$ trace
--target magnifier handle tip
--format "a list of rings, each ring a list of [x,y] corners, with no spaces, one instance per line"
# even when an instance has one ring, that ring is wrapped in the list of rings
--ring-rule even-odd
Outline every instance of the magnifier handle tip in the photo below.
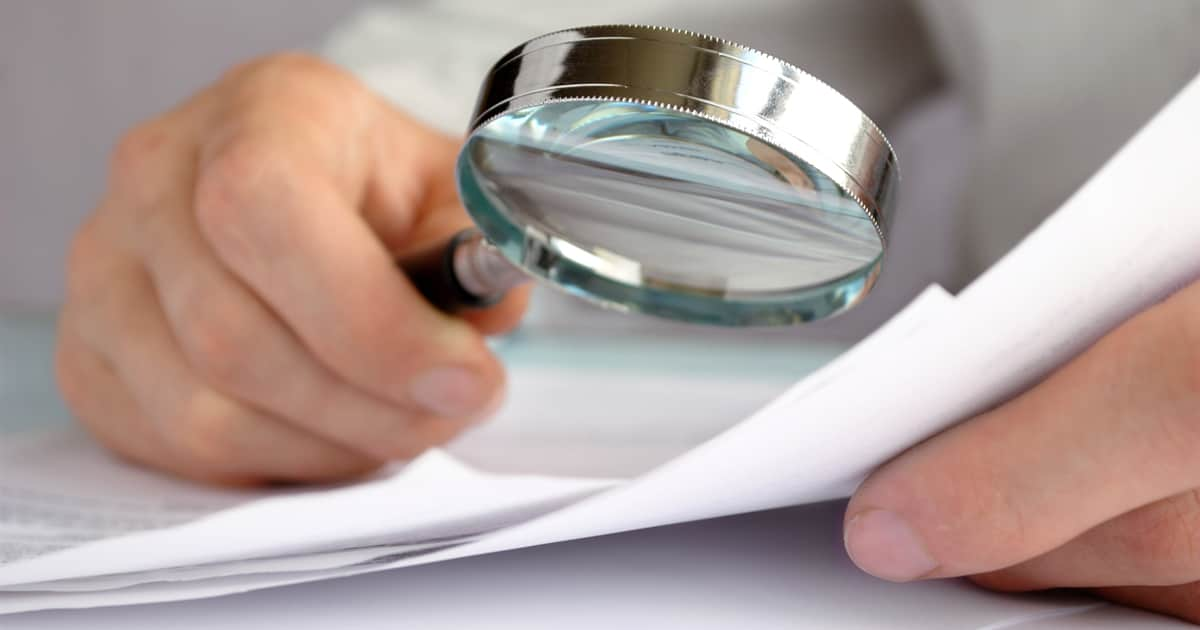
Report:
[[[528,279],[484,241],[481,234],[472,227],[457,233],[443,244],[399,263],[409,280],[428,302],[440,311],[452,314],[466,310],[484,308],[501,301],[510,288]]]

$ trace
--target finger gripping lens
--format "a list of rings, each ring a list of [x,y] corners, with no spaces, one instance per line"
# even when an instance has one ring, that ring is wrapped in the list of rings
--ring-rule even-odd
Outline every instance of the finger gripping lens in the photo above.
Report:
[[[457,174],[461,200],[492,248],[510,262],[568,292],[617,309],[694,322],[728,325],[782,325],[821,319],[854,306],[871,289],[880,273],[888,229],[887,200],[897,174],[894,152],[878,128],[844,97],[799,69],[755,50],[701,35],[651,27],[599,26],[554,33],[529,41],[500,59],[484,82],[470,134],[458,160]]]

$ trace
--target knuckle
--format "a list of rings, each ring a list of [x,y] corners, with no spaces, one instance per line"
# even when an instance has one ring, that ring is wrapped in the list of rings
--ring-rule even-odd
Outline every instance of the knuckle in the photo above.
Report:
[[[139,124],[124,134],[118,141],[112,152],[109,160],[111,183],[114,188],[123,189],[143,185],[145,181],[144,173],[150,165],[160,158],[167,144],[167,131],[160,124],[150,121]]]
[[[341,130],[359,128],[362,122],[368,120],[380,101],[357,77],[341,68],[311,55],[299,53],[281,53],[260,58],[237,67],[229,74],[225,91],[225,105],[231,114],[230,118],[242,123],[259,122],[277,127],[283,123],[291,124],[293,133],[303,132],[318,135],[328,135],[331,123]],[[343,132],[338,139],[346,137]]]
[[[208,392],[200,392],[170,425],[169,438],[178,455],[186,459],[191,466],[213,474],[234,473],[238,466],[238,454],[234,446],[239,425],[249,420],[240,408]]]
[[[278,155],[265,141],[243,135],[229,140],[211,154],[198,178],[195,194],[195,208],[201,220],[209,219],[213,222],[236,220],[246,211],[258,205],[268,190],[264,185],[265,176],[277,167]]]
[[[251,372],[249,359],[253,356],[257,335],[250,329],[240,309],[221,299],[204,298],[199,291],[192,291],[179,307],[180,326],[179,337],[181,347],[189,362],[207,383],[228,391],[244,390]]]
[[[357,83],[352,75],[339,67],[312,54],[293,51],[287,51],[258,57],[233,68],[228,76],[236,81],[252,84],[268,84],[272,86],[284,82],[294,85],[296,77],[303,77],[305,82],[318,81],[322,82]]]
[[[279,153],[269,142],[249,137],[243,137],[229,142],[212,155],[199,176],[194,194],[194,210],[197,224],[213,246],[223,255],[253,256],[250,226],[258,223],[259,215],[282,203],[281,195],[286,189],[286,177],[282,176],[284,169]]]

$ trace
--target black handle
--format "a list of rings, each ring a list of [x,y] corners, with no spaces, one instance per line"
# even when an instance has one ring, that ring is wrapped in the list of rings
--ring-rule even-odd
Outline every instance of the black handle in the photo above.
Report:
[[[411,282],[431,305],[444,312],[451,314],[471,309],[485,308],[497,302],[503,296],[487,296],[482,298],[465,289],[460,282],[455,267],[455,254],[459,247],[470,235],[469,231],[463,230],[439,246],[400,261],[400,266]]]

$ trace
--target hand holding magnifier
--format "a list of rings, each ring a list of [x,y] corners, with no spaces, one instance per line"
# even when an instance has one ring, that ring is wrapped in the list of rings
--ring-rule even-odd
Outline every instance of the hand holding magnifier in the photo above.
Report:
[[[795,324],[828,317],[858,304],[878,279],[887,242],[889,193],[898,176],[895,154],[881,131],[852,103],[819,80],[782,61],[744,46],[693,33],[639,26],[594,26],[553,33],[528,41],[500,59],[485,79],[467,140],[457,162],[457,180],[461,199],[478,228],[464,231],[432,255],[403,264],[412,281],[435,306],[447,311],[486,306],[532,275],[570,293],[613,308],[691,322],[737,326]]]

